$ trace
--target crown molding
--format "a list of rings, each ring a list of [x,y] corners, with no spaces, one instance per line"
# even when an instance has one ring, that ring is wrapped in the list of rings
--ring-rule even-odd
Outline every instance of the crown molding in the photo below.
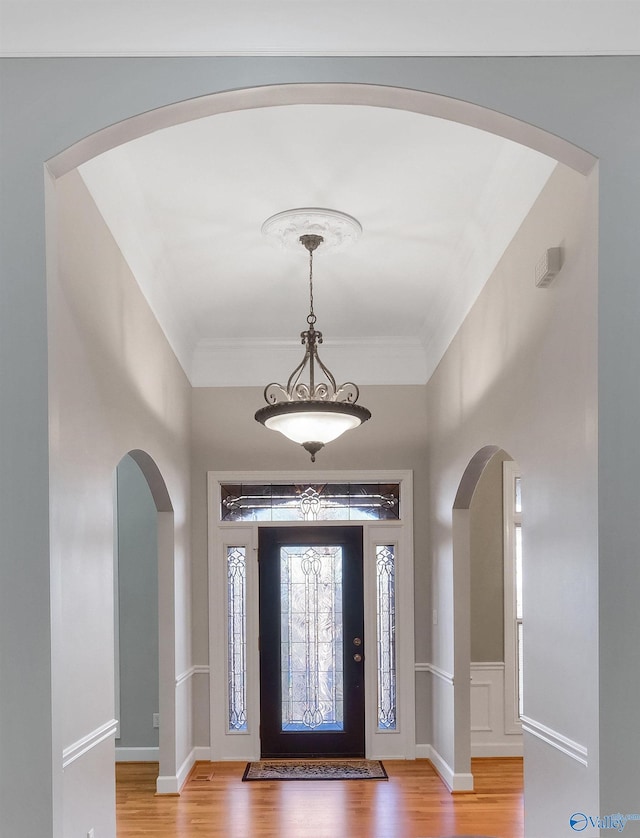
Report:
[[[398,0],[387,2],[377,0],[219,0],[59,0],[1,0],[0,55],[8,57],[163,56],[507,56],[640,55],[637,33],[640,26],[640,5],[634,0]]]

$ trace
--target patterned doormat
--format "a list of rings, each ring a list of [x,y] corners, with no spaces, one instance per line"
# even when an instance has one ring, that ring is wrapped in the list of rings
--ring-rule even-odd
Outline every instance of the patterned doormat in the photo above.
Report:
[[[356,759],[342,760],[263,760],[259,762],[248,762],[243,776],[242,781],[265,780],[387,780],[388,776],[382,762],[377,760]]]

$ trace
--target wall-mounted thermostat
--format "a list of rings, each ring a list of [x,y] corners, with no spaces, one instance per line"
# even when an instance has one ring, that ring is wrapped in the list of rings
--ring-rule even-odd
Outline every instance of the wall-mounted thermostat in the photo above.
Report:
[[[562,263],[562,249],[558,247],[548,249],[536,265],[535,270],[535,283],[537,287],[543,288],[548,286],[561,269]]]

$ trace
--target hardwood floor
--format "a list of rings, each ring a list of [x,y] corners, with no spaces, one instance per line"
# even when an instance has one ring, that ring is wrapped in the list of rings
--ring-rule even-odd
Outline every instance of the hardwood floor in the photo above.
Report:
[[[476,789],[474,793],[451,795],[428,761],[383,761],[389,776],[389,781],[278,781],[241,782],[245,762],[214,763],[200,762],[196,764],[179,797],[154,796],[158,766],[152,763],[121,763],[116,768],[117,838],[139,838],[146,835],[155,838],[234,838],[440,838],[459,835],[480,835],[495,838],[523,838],[523,775],[521,758],[473,759]]]

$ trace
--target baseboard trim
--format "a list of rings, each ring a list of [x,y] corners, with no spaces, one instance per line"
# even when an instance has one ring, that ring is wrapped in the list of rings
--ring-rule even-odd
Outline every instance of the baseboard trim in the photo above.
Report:
[[[471,743],[471,756],[484,758],[511,757],[523,757],[523,744],[520,737],[520,741],[512,743]]]
[[[156,795],[179,795],[179,788],[177,776],[165,775],[160,775],[156,781]]]
[[[115,752],[115,762],[159,762],[159,747],[116,747]]]
[[[117,720],[112,719],[92,731],[63,750],[62,757],[62,767],[64,769],[92,749],[105,740],[115,735],[118,725]]]
[[[156,793],[159,795],[175,795],[179,794],[194,764],[198,761],[210,761],[211,752],[210,747],[202,746],[198,746],[193,748],[180,767],[175,776],[158,776],[156,783]]]
[[[450,792],[466,792],[473,791],[473,775],[470,773],[460,773],[456,774],[453,770],[432,745],[416,744],[416,758],[427,759],[431,762],[434,768]]]
[[[587,748],[572,740],[562,734],[527,716],[522,716],[522,730],[532,735],[585,766],[588,767],[588,752]]]

